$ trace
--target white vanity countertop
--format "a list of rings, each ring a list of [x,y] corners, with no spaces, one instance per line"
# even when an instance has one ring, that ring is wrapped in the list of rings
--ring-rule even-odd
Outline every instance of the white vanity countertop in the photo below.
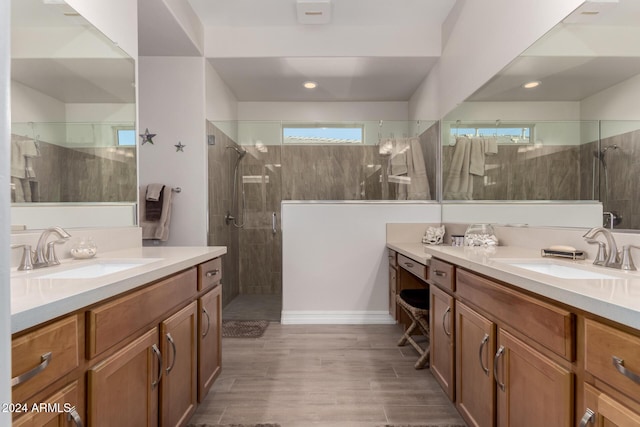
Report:
[[[555,258],[543,258],[538,249],[509,246],[500,246],[492,248],[440,246],[425,245],[418,243],[389,243],[388,247],[416,261],[424,263],[432,256],[459,266],[513,285],[551,299],[636,329],[640,329],[640,271],[628,272],[602,267],[593,266],[591,260],[574,261]],[[564,266],[574,266],[593,272],[617,277],[613,279],[565,279],[516,267],[505,263],[508,259],[529,262],[547,262]]]
[[[99,253],[97,257],[89,260],[62,260],[60,266],[51,267],[24,272],[11,271],[11,332],[15,333],[114,296],[220,256],[227,252],[226,247],[138,247],[130,249]],[[146,263],[126,270],[88,279],[56,278],[38,278],[41,276],[69,270],[70,268],[102,261],[126,264],[129,261],[141,261]]]

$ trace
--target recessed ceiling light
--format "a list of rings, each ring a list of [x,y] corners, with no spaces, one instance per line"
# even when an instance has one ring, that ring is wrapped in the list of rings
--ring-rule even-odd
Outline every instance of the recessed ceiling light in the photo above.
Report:
[[[523,84],[522,87],[526,89],[530,89],[538,87],[541,83],[540,81],[531,81]]]
[[[303,83],[303,86],[307,89],[315,89],[317,86],[317,82],[311,81],[307,81]]]

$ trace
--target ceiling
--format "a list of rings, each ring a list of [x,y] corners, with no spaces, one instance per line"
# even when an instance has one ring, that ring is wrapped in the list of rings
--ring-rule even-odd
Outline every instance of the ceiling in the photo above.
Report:
[[[297,23],[296,0],[274,0],[266,1],[244,0],[187,0],[202,24],[207,44],[223,43],[231,53],[215,54],[205,45],[205,56],[239,101],[408,101],[437,61],[441,50],[441,27],[457,0],[331,0],[331,23],[322,25],[305,25]],[[140,55],[192,55],[193,46],[181,49],[176,44],[184,44],[185,36],[179,25],[166,24],[167,12],[159,11],[157,0],[139,0]],[[390,47],[384,40],[394,40],[398,35],[421,34],[436,29],[436,36],[427,41],[419,37],[404,37],[410,50]],[[303,39],[320,48],[293,52],[290,46],[298,39]],[[269,44],[269,51],[243,52],[242,44]],[[226,32],[230,34],[227,40],[207,38],[207,32]],[[317,81],[318,87],[313,90],[303,90],[302,83],[308,80]],[[425,47],[436,44],[438,49]],[[278,43],[276,35],[283,41]]]

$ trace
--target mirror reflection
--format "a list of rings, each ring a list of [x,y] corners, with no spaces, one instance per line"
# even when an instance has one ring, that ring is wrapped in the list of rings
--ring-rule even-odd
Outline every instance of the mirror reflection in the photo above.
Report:
[[[443,200],[488,200],[601,201],[605,212],[604,225],[625,229],[640,229],[640,208],[636,186],[629,178],[640,172],[640,106],[637,101],[640,91],[640,1],[621,0],[610,4],[595,14],[591,9],[593,2],[586,2],[478,90],[444,119],[442,128]]]
[[[11,96],[12,116],[11,143],[11,187],[12,201],[16,203],[117,202],[136,202],[136,154],[134,61],[64,2],[44,2],[40,0],[19,0],[12,2],[12,41]],[[12,223],[20,223],[20,218],[12,218]]]

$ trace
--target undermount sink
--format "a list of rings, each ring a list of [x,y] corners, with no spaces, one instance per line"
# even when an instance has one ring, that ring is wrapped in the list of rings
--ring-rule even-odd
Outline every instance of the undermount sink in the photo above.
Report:
[[[85,279],[96,278],[120,272],[145,265],[160,260],[159,258],[145,258],[143,259],[130,259],[108,260],[97,260],[88,264],[83,263],[82,265],[74,266],[67,265],[64,270],[40,275],[33,278],[42,279]]]
[[[558,278],[567,279],[623,279],[621,275],[610,274],[608,271],[595,271],[594,267],[583,265],[568,265],[552,260],[506,260],[496,260],[496,261],[507,264],[514,267],[520,268]]]

